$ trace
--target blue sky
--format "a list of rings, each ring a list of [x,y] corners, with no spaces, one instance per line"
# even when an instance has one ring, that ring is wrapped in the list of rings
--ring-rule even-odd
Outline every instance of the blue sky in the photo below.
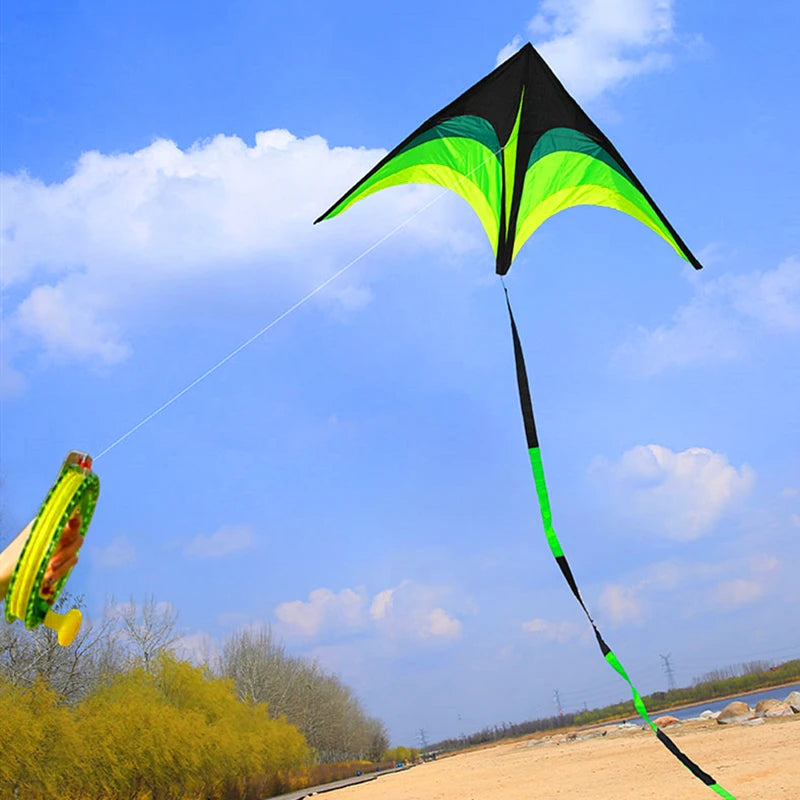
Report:
[[[793,2],[775,2],[755,15],[750,4],[643,0],[545,0],[492,7],[476,3],[68,3],[6,2],[2,14],[2,370],[2,531],[7,539],[32,516],[67,449],[101,451],[399,224],[400,231],[98,461],[102,499],[71,586],[97,616],[106,602],[154,596],[179,610],[186,651],[211,646],[242,626],[270,623],[292,651],[314,657],[353,686],[370,712],[386,720],[395,743],[413,744],[421,727],[431,741],[497,723],[554,714],[554,689],[567,711],[625,698],[625,687],[606,666],[544,543],[524,444],[503,295],[480,224],[458,197],[440,198],[431,186],[389,189],[320,227],[310,222],[412,129],[530,39],[617,147],[706,267],[695,275],[659,238],[631,219],[607,209],[578,208],[549,220],[525,246],[507,279],[528,362],[556,527],[598,625],[642,691],[666,688],[660,655],[670,653],[679,684],[725,663],[800,656],[795,621],[800,594],[792,573],[800,555],[800,234],[795,41],[800,14]]]

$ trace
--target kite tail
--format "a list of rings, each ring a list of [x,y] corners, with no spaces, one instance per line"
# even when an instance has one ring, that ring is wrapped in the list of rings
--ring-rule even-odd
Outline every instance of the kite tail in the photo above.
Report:
[[[564,577],[590,623],[603,656],[610,666],[623,678],[630,688],[636,710],[654,731],[661,742],[693,775],[726,800],[737,800],[734,796],[718,784],[715,779],[703,770],[681,751],[673,741],[651,720],[641,696],[618,659],[603,638],[585,604],[552,524],[552,517],[534,418],[530,391],[523,354],[507,291],[504,285],[505,296],[512,332],[519,397],[529,453],[544,530],[551,551]]]

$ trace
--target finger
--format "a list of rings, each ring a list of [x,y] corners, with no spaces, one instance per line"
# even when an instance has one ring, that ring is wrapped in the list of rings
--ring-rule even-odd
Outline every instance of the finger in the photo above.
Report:
[[[51,570],[60,568],[62,564],[76,556],[81,547],[82,542],[74,542],[65,547],[58,546],[47,567]]]
[[[56,570],[54,576],[55,580],[58,580],[65,575],[77,564],[78,560],[77,555],[73,555],[69,560]]]
[[[72,554],[78,551],[81,547],[83,543],[83,537],[79,536],[73,536],[69,537],[62,537],[56,546],[54,553],[54,558],[66,552]]]
[[[84,538],[81,534],[81,525],[80,516],[71,518],[65,526],[61,536],[56,546],[55,554],[69,550],[75,553],[81,547]]]
[[[73,531],[66,529],[56,544],[56,553],[60,552],[74,545],[81,537]]]
[[[61,540],[68,542],[73,541],[80,537],[82,521],[79,514],[75,514],[67,522],[62,532]]]
[[[43,593],[48,594],[52,591],[55,585],[63,577],[76,565],[78,560],[76,555],[63,563],[54,566],[52,561],[46,572],[42,585],[42,589]]]
[[[83,536],[81,536],[81,515],[76,512],[68,520],[63,529],[61,537],[56,545],[55,552],[48,564],[42,584],[42,594],[51,595],[57,583],[77,562],[77,554],[83,542]]]

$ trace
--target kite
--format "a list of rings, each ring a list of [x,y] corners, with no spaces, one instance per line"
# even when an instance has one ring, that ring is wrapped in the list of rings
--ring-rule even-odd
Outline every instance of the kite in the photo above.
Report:
[[[697,269],[702,267],[613,145],[573,99],[530,43],[421,125],[314,222],[334,218],[360,200],[384,188],[409,183],[437,184],[458,193],[475,211],[492,245],[497,275],[504,276],[525,242],[545,220],[562,210],[579,205],[596,205],[616,209],[637,219],[663,238],[679,255]],[[567,583],[589,621],[606,662],[628,683],[636,710],[670,752],[700,780],[726,800],[736,799],[681,751],[650,718],[642,698],[616,655],[604,640],[584,602],[553,525],[522,347],[505,285],[505,298],[511,329],[520,404],[542,522],[548,545]]]
[[[92,459],[85,453],[71,451],[67,456],[52,487],[48,493],[31,525],[31,529],[12,574],[5,600],[5,616],[8,623],[20,618],[30,630],[42,624],[57,632],[59,645],[66,646],[70,645],[83,623],[80,609],[74,608],[62,615],[51,609],[63,589],[72,569],[62,576],[53,587],[44,587],[45,572],[68,522],[76,516],[80,522],[80,537],[84,536],[90,524],[99,496],[99,479],[92,470]]]

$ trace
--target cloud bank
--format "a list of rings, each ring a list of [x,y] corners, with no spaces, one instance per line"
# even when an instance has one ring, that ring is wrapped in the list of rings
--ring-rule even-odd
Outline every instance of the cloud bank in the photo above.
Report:
[[[442,601],[450,593],[446,588],[425,586],[406,579],[395,587],[383,590],[370,597],[364,588],[346,588],[336,592],[324,587],[313,590],[307,600],[295,600],[280,604],[274,612],[279,622],[277,630],[290,639],[299,637],[318,641],[356,634],[374,635],[407,641],[450,640],[459,638],[462,631],[462,622],[443,607]]]
[[[352,183],[376,163],[385,151],[331,146],[318,135],[300,140],[284,129],[258,132],[252,147],[236,136],[220,135],[183,150],[170,140],[158,140],[134,153],[104,154],[92,151],[81,156],[67,180],[49,185],[25,174],[0,176],[0,201],[2,205],[3,291],[13,288],[20,301],[8,304],[2,335],[7,353],[34,346],[51,359],[116,364],[131,353],[130,331],[136,320],[158,308],[165,314],[184,312],[194,303],[228,301],[231,305],[280,295],[293,302],[402,222],[438,193],[431,187],[400,187],[371,200],[341,219],[316,227],[311,222]],[[395,247],[421,247],[460,252],[478,243],[477,226],[469,229],[469,215],[451,203],[441,201],[413,220],[394,241]],[[369,301],[369,290],[344,277],[325,292],[349,309]]]

